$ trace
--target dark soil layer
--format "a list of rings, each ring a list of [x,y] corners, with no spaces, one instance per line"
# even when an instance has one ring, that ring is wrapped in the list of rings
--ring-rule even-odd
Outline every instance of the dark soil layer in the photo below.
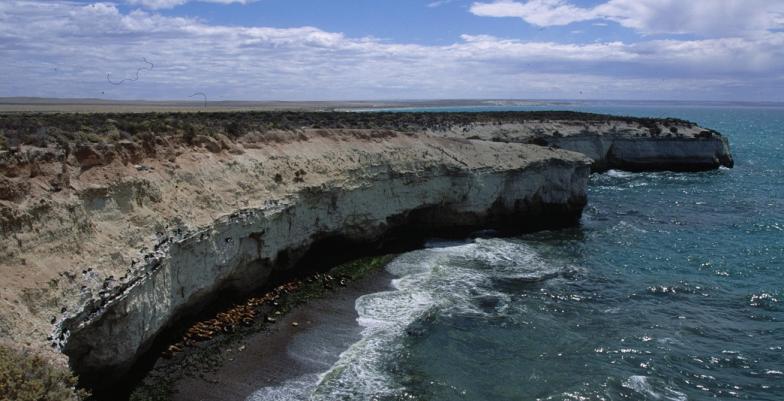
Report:
[[[213,136],[219,134],[235,139],[251,133],[257,134],[272,131],[294,131],[304,129],[368,129],[413,132],[425,129],[437,130],[474,123],[516,123],[530,121],[566,120],[584,122],[594,122],[621,121],[635,124],[649,129],[652,135],[658,135],[660,130],[657,125],[695,125],[691,122],[675,119],[659,119],[615,116],[565,111],[507,112],[426,112],[319,112],[272,111],[264,112],[159,113],[34,113],[0,114],[0,148],[12,148],[22,145],[47,146],[55,143],[67,148],[69,144],[90,143],[104,143],[109,144],[122,140],[144,143],[165,137],[178,137],[187,142],[199,135]]]

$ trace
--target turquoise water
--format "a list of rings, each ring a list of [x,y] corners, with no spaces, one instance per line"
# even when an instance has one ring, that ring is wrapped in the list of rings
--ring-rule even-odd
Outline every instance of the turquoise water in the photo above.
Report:
[[[254,399],[415,400],[705,400],[709,399],[784,400],[784,161],[784,109],[709,107],[627,107],[614,105],[557,108],[614,114],[685,118],[728,135],[736,162],[735,169],[700,173],[628,173],[616,171],[591,176],[589,199],[580,227],[507,238],[483,238],[459,243],[432,241],[428,248],[404,254],[389,265],[396,290],[363,296],[356,303],[364,338],[342,354],[339,361],[324,374],[299,379],[272,391],[263,388]]]

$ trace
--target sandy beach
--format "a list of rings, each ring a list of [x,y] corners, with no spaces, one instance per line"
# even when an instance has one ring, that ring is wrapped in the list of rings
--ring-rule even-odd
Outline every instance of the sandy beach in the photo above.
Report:
[[[324,372],[337,360],[339,355],[353,343],[360,339],[360,329],[356,320],[355,300],[362,295],[387,290],[390,286],[392,276],[383,269],[379,269],[356,281],[349,283],[347,287],[337,289],[325,298],[317,299],[295,308],[279,318],[275,324],[269,325],[267,330],[248,336],[229,349],[223,350],[228,356],[224,364],[214,371],[186,375],[175,384],[174,401],[243,401],[261,388],[279,385],[287,381],[306,375]]]

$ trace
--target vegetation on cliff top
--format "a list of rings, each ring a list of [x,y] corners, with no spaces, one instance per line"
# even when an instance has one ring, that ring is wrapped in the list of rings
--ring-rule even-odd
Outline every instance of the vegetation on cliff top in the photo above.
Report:
[[[0,346],[0,399],[4,400],[25,401],[76,401],[84,399],[87,395],[83,390],[76,390],[77,379],[69,371],[52,366],[41,356],[30,353],[13,350],[4,346]]]
[[[689,122],[676,119],[659,119],[615,116],[565,111],[507,112],[414,113],[382,112],[316,112],[273,111],[269,112],[159,113],[20,113],[0,114],[0,148],[13,148],[21,145],[46,146],[52,144],[91,143],[111,143],[121,140],[148,141],[153,137],[178,135],[186,139],[201,135],[213,136],[219,134],[235,139],[252,132],[283,131],[293,131],[305,128],[316,129],[370,129],[412,132],[425,129],[442,130],[450,127],[478,123],[513,123],[536,121],[564,120],[586,122],[623,121],[658,131],[658,125],[694,125]]]

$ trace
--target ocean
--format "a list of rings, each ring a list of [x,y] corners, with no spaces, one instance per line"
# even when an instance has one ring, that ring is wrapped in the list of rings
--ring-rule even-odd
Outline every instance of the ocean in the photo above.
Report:
[[[259,389],[249,400],[522,400],[784,400],[784,160],[784,108],[715,105],[563,104],[542,106],[459,108],[445,111],[562,109],[621,115],[684,118],[728,135],[736,164],[735,168],[699,173],[631,173],[615,171],[591,175],[587,205],[579,227],[499,239],[486,234],[460,242],[432,239],[425,248],[401,255],[386,267],[394,278],[391,290],[362,296],[355,301],[362,338],[341,352],[336,362],[321,373],[296,378],[278,386]]]

